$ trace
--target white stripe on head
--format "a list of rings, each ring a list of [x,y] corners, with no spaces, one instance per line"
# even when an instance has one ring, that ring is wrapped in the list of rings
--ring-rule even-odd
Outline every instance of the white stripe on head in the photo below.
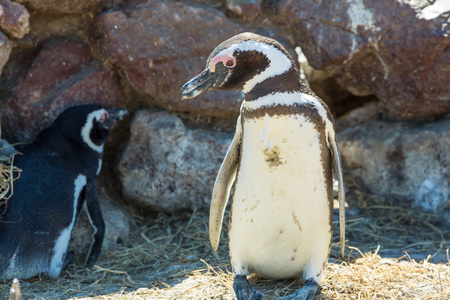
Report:
[[[87,182],[86,176],[80,174],[74,181],[74,195],[72,211],[72,219],[68,227],[61,230],[59,236],[56,240],[53,249],[53,255],[50,262],[49,273],[50,278],[57,278],[60,274],[63,264],[73,229],[76,222],[78,201],[81,193]]]
[[[332,121],[328,118],[327,111],[323,104],[318,100],[314,97],[307,94],[298,92],[292,93],[285,92],[281,93],[270,94],[251,101],[245,101],[244,99],[243,105],[246,109],[253,110],[261,109],[264,107],[272,107],[278,105],[287,106],[291,106],[297,104],[301,105],[308,104],[312,105],[317,111],[321,117],[325,122],[327,136],[334,131]]]
[[[81,134],[83,141],[91,148],[99,153],[103,153],[103,144],[101,145],[97,145],[91,140],[90,135],[91,131],[93,127],[93,122],[94,118],[98,121],[101,119],[104,114],[107,114],[107,111],[104,109],[100,109],[90,113],[87,117],[85,125],[82,127]]]
[[[247,40],[240,43],[235,44],[219,52],[211,61],[212,62],[216,60],[213,60],[217,57],[225,55],[232,56],[235,51],[258,51],[266,55],[269,60],[269,67],[259,74],[256,75],[251,79],[246,82],[243,88],[243,92],[247,93],[251,91],[255,85],[267,79],[268,78],[283,74],[284,73],[289,70],[292,66],[291,60],[280,50],[272,45],[267,44],[262,42],[256,41]]]

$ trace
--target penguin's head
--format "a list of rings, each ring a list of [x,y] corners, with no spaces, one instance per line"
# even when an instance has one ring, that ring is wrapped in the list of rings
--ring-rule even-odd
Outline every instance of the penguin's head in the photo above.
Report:
[[[59,115],[57,118],[49,128],[49,130],[56,130],[62,133],[66,137],[71,140],[76,141],[85,145],[91,149],[99,153],[102,153],[104,144],[111,128],[114,123],[127,115],[127,109],[117,109],[107,110],[97,105],[81,105],[69,108]]]
[[[213,50],[207,61],[206,69],[198,75],[190,80],[181,88],[182,99],[189,99],[209,90],[240,90],[246,93],[251,91],[253,87],[267,79],[284,73],[290,70],[296,70],[295,64],[292,58],[285,48],[276,41],[270,38],[251,33],[242,33],[231,38],[223,42]]]

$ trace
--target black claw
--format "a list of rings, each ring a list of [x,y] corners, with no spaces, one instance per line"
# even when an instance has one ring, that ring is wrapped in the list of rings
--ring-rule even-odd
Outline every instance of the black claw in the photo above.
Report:
[[[236,275],[234,279],[233,286],[233,287],[237,300],[260,300],[263,298],[263,294],[254,288],[247,280],[246,276],[244,275]]]
[[[302,287],[302,288],[298,290],[292,294],[284,297],[281,299],[286,300],[313,300],[318,287],[318,283],[313,279],[308,279]]]

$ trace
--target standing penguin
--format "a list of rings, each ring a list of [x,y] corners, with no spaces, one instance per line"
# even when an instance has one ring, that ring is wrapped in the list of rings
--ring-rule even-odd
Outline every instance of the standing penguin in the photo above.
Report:
[[[210,212],[210,238],[213,249],[217,251],[225,207],[234,181],[234,191],[230,215],[229,238],[229,248],[234,277],[233,288],[238,299],[261,299],[263,295],[248,283],[246,276],[255,273],[262,277],[278,279],[304,277],[304,287],[283,299],[313,299],[328,259],[331,244],[333,211],[332,160],[339,184],[340,221],[341,231],[341,250],[343,255],[345,236],[344,193],[340,158],[336,143],[333,118],[325,104],[300,81],[299,73],[291,56],[280,44],[272,39],[251,33],[243,33],[221,43],[209,56],[206,69],[183,86],[181,91],[183,99],[191,98],[212,89],[223,90],[242,90],[245,95],[233,140],[220,169],[214,187]]]
[[[105,227],[98,200],[96,178],[100,171],[102,160],[103,147],[112,124],[126,114],[126,109],[118,109],[109,112],[97,105],[83,105],[70,108],[60,114],[50,126],[39,134],[34,142],[24,148],[14,159],[14,165],[22,170],[20,178],[15,181],[11,198],[7,200],[6,212],[0,217],[0,279],[27,279],[42,273],[56,279],[73,257],[67,253],[69,241],[82,207],[86,208],[90,222],[94,229],[93,239],[86,261],[87,268],[93,266],[100,253],[105,231]]]

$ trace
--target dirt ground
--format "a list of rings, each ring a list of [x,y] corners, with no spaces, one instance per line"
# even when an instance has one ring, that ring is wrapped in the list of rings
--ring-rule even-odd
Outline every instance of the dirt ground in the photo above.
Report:
[[[116,248],[105,250],[93,269],[83,269],[81,262],[73,262],[58,280],[35,278],[20,283],[24,299],[217,299],[232,299],[232,277],[228,257],[226,228],[223,232],[218,252],[213,252],[208,239],[208,211],[203,210],[170,216],[161,214],[145,218],[135,217],[136,224],[128,240],[121,242]],[[340,259],[339,234],[336,209],[335,213],[334,236],[330,259],[319,290],[315,299],[450,299],[450,262],[449,258],[450,232],[434,214],[419,213],[413,207],[389,205],[373,197],[354,192],[348,195],[349,208],[347,218],[347,243],[345,260]],[[250,281],[260,290],[264,292],[267,299],[277,299],[298,289],[302,283],[298,280],[275,281],[252,277]],[[0,299],[7,299],[11,282],[0,282]]]

